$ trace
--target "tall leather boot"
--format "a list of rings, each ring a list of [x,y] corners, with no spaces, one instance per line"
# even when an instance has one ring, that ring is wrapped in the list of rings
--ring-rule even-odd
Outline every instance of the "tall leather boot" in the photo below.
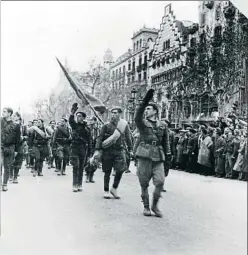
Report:
[[[147,197],[142,197],[142,199],[144,207],[143,215],[146,216],[151,216],[151,213],[149,203],[149,195],[148,197],[146,196]]]
[[[90,172],[89,175],[89,182],[91,183],[95,183],[94,179],[93,181],[94,172]]]
[[[156,217],[162,218],[163,216],[163,215],[160,210],[159,210],[157,206],[159,200],[160,199],[155,196],[153,196],[153,201],[151,209],[154,213]]]

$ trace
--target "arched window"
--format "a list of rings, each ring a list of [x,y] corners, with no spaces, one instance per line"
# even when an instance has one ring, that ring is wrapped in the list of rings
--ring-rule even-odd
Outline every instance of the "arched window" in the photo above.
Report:
[[[216,28],[215,26],[214,33],[215,37],[221,37],[222,31],[222,27],[221,26],[217,26]]]

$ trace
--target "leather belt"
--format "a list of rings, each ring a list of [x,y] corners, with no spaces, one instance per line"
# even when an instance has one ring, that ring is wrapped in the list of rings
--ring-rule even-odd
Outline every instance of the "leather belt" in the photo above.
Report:
[[[144,146],[147,145],[157,146],[160,144],[156,141],[146,142],[142,141],[141,143],[140,141],[140,145]]]

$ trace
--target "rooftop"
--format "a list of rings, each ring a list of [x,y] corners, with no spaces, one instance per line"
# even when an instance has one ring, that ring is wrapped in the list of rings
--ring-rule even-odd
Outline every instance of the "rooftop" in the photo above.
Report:
[[[146,28],[145,26],[136,32],[134,32],[133,37],[130,39],[133,39],[142,33],[146,32],[151,33],[157,34],[159,31],[158,29],[152,28]]]

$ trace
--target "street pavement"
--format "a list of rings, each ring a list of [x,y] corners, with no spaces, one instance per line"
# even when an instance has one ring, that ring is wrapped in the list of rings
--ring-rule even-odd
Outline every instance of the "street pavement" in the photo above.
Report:
[[[167,192],[163,194],[159,207],[164,214],[164,218],[146,217],[142,215],[143,208],[141,202],[139,185],[134,166],[131,167],[131,173],[124,175],[119,190],[120,200],[111,199],[107,200],[103,199],[103,174],[101,170],[96,171],[95,184],[85,183],[83,193],[72,193],[72,168],[68,167],[67,176],[57,176],[53,169],[49,169],[45,166],[44,177],[32,177],[30,170],[23,168],[19,180],[19,184],[9,184],[9,191],[1,194],[1,226],[0,255],[43,255],[47,254],[70,255],[134,255],[138,254],[149,255],[247,255],[247,183],[234,180],[220,179],[171,170],[166,181]],[[154,186],[151,181],[150,194]]]

